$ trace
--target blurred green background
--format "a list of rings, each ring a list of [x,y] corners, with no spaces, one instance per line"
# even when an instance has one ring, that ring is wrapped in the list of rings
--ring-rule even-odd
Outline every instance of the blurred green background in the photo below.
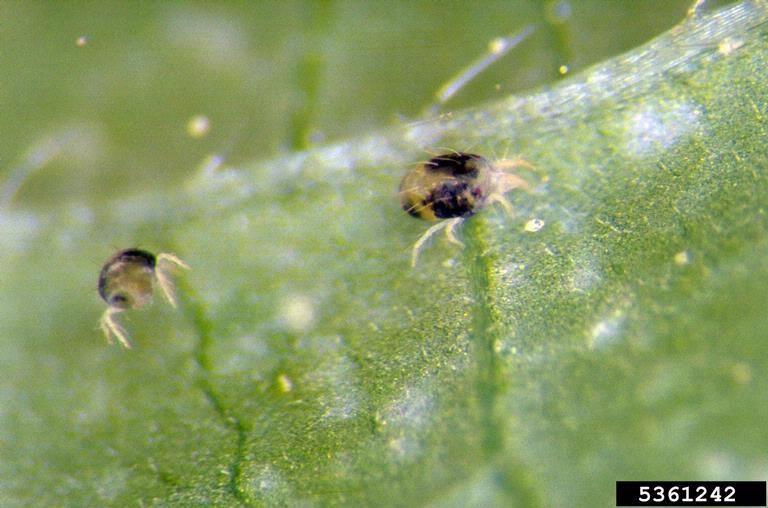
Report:
[[[2,116],[0,120],[0,176],[19,168],[32,167],[13,201],[19,206],[47,208],[70,200],[101,203],[121,193],[174,187],[211,153],[223,154],[231,164],[267,159],[286,152],[343,139],[386,126],[419,119],[441,85],[482,54],[493,38],[513,33],[532,23],[537,31],[458,94],[445,110],[462,108],[557,81],[561,64],[574,71],[632,48],[681,21],[690,2],[685,0],[504,1],[472,2],[395,1],[391,2],[85,2],[1,2],[0,57]],[[208,137],[193,140],[186,132],[187,122],[195,115],[206,115],[212,124]],[[78,48],[77,38],[86,36],[87,44]]]
[[[602,104],[567,104],[568,113],[532,113],[530,134],[490,106],[486,125],[506,127],[482,146],[490,152],[520,146],[552,179],[541,193],[520,196],[513,219],[483,213],[465,226],[465,252],[436,241],[416,272],[407,267],[408,249],[426,226],[403,216],[394,193],[402,171],[432,139],[417,139],[400,155],[409,122],[421,121],[439,86],[484,52],[492,39],[534,24],[535,33],[461,92],[442,111],[457,112],[556,85],[566,64],[570,75],[635,47],[682,21],[689,0],[558,2],[87,2],[4,2],[0,4],[0,158],[4,192],[0,322],[0,505],[69,505],[295,503],[409,502],[451,506],[517,501],[521,505],[612,499],[613,475],[755,473],[765,464],[750,443],[764,443],[758,406],[764,399],[764,339],[752,329],[764,329],[765,247],[758,177],[747,171],[763,163],[746,100],[727,101],[719,94],[730,75],[707,75],[706,66],[676,69],[697,86],[670,79],[658,96],[609,95]],[[98,270],[106,256],[129,243],[174,250],[194,267],[178,277],[181,308],[175,314],[163,303],[121,317],[137,347],[130,352],[107,347],[95,325],[103,306],[94,292]],[[700,132],[649,158],[623,152],[627,138],[666,148],[664,137],[701,110],[711,115]],[[239,170],[200,175],[199,168],[214,153]],[[190,137],[187,123],[198,114],[211,120],[207,137]],[[363,134],[392,144],[366,159]],[[548,226],[533,236],[522,231],[526,219],[543,216]],[[292,322],[291,305],[316,310],[307,324]],[[442,141],[480,138],[457,123]],[[749,164],[717,158],[732,149]],[[281,374],[295,380],[292,390],[281,389]],[[495,336],[500,351],[482,350]]]

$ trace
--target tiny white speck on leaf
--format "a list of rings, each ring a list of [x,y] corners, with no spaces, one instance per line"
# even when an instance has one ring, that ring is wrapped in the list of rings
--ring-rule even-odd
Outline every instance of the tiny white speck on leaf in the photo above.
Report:
[[[679,266],[683,266],[688,265],[691,261],[691,254],[687,251],[680,251],[674,255],[674,260],[675,264]]]
[[[620,339],[625,317],[623,309],[616,309],[595,324],[592,328],[588,338],[588,342],[591,348],[596,349],[600,349],[606,347]]]
[[[283,373],[283,374],[278,375],[277,380],[277,384],[280,391],[284,393],[290,393],[293,389],[293,383],[287,375]]]
[[[507,46],[506,40],[502,38],[494,38],[489,44],[489,52],[493,54],[499,54],[506,50]]]
[[[211,123],[208,117],[204,115],[196,115],[189,120],[187,124],[187,132],[190,137],[197,139],[205,137],[209,132],[211,127]]]
[[[314,302],[309,297],[302,295],[292,295],[283,299],[279,306],[278,315],[280,321],[286,328],[295,333],[303,333],[308,331],[314,325],[316,317]]]
[[[739,38],[725,37],[718,45],[718,52],[725,56],[729,55],[740,48],[744,45],[744,40]]]
[[[527,232],[537,232],[541,230],[545,226],[545,222],[541,219],[536,218],[530,220],[525,223],[524,230]]]

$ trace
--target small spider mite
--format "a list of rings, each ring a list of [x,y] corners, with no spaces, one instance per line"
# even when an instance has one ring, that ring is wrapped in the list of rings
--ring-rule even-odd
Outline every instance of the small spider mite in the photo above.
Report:
[[[437,156],[417,166],[404,176],[400,186],[401,203],[404,210],[414,217],[430,221],[441,221],[428,229],[414,245],[410,265],[415,266],[420,252],[426,241],[441,229],[445,229],[448,240],[455,244],[463,246],[454,233],[456,225],[494,201],[500,204],[510,213],[512,208],[503,195],[514,188],[529,188],[527,182],[517,175],[503,171],[520,166],[531,167],[528,163],[520,159],[500,161],[494,165],[482,156],[469,153],[456,152]]]
[[[120,344],[127,348],[131,347],[125,331],[116,321],[114,315],[128,309],[140,309],[151,303],[155,282],[160,287],[166,300],[176,309],[177,304],[173,291],[173,286],[166,273],[167,265],[189,269],[188,265],[176,256],[168,253],[161,253],[156,256],[146,251],[135,248],[118,251],[105,263],[99,275],[98,284],[99,295],[108,305],[100,320],[100,326],[109,344],[113,343],[112,336],[116,337]]]

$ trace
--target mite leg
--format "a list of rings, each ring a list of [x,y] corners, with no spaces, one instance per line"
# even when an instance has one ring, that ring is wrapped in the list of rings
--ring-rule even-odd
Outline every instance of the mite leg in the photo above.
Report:
[[[131,345],[127,338],[127,335],[125,331],[115,320],[114,315],[120,313],[123,309],[112,307],[108,307],[103,314],[100,320],[100,327],[104,334],[109,344],[113,344],[112,335],[113,335],[117,338],[121,345],[130,350]]]
[[[505,212],[508,216],[513,216],[513,210],[512,206],[503,194],[499,193],[495,193],[488,196],[488,203],[497,203],[502,206]]]
[[[458,218],[451,219],[444,221],[447,223],[445,229],[447,239],[452,243],[459,246],[463,248],[465,245],[461,241],[456,238],[455,233],[456,228],[464,219],[460,217]]]
[[[425,244],[434,234],[443,229],[445,229],[447,238],[453,243],[463,246],[463,244],[456,237],[454,233],[455,227],[463,220],[460,216],[456,218],[444,220],[432,226],[417,240],[412,249],[411,266],[415,267],[417,263],[418,257]]]
[[[161,253],[156,256],[157,262],[155,273],[156,278],[165,298],[173,308],[177,308],[177,303],[173,288],[174,288],[173,284],[166,274],[164,269],[160,265],[164,262],[168,262],[184,269],[190,269],[189,265],[173,254],[167,253]]]

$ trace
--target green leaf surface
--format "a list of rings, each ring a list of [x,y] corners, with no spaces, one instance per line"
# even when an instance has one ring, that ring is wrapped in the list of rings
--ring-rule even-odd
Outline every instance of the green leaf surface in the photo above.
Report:
[[[0,339],[0,505],[269,505],[611,506],[618,479],[765,479],[767,473],[768,318],[765,311],[768,282],[766,106],[768,7],[764,2],[741,2],[720,10],[696,13],[648,44],[543,89],[451,113],[289,153],[234,165],[223,153],[152,187],[120,182],[104,195],[76,189],[89,180],[72,177],[74,187],[61,187],[61,199],[45,198],[46,181],[27,191],[28,205],[8,202],[2,210]],[[442,147],[475,151],[494,159],[521,156],[535,167],[524,173],[533,189],[509,193],[513,214],[490,207],[459,227],[463,250],[437,236],[410,269],[410,248],[427,226],[401,212],[396,189],[405,169]],[[103,306],[93,290],[98,269],[115,248],[134,246],[179,254],[193,269],[173,274],[181,304],[176,312],[158,297],[149,309],[121,314],[135,348],[106,347],[96,325]],[[304,55],[300,92],[311,99],[282,125],[296,148],[319,113],[315,57]],[[89,150],[63,143],[35,149],[89,167]],[[316,9],[305,37],[326,38],[327,24],[352,15]]]

